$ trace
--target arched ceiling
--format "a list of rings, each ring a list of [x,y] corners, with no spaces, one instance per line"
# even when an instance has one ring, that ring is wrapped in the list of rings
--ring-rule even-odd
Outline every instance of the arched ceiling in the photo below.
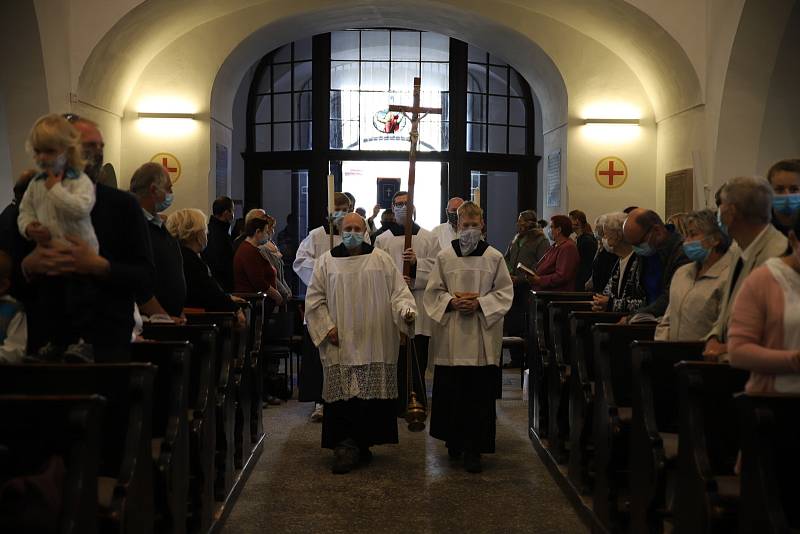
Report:
[[[248,38],[266,27],[289,34],[277,44],[305,35],[346,27],[394,25],[435,31],[464,39],[496,52],[518,67],[535,86],[534,77],[538,75],[548,80],[542,87],[534,87],[540,100],[546,100],[548,92],[563,92],[557,81],[551,81],[553,64],[541,49],[531,47],[531,41],[536,42],[535,28],[524,28],[526,12],[532,20],[550,20],[570,27],[603,45],[619,56],[637,75],[649,97],[657,118],[671,115],[703,101],[698,78],[686,54],[677,42],[648,15],[623,0],[503,0],[490,3],[478,0],[409,0],[401,3],[394,0],[229,0],[223,3],[216,0],[150,0],[136,7],[116,23],[94,49],[81,73],[78,89],[82,99],[121,115],[140,74],[159,53],[177,39],[200,26],[222,18],[230,20],[230,34],[226,36],[231,53],[246,54]],[[529,72],[519,66],[523,63],[531,65]]]

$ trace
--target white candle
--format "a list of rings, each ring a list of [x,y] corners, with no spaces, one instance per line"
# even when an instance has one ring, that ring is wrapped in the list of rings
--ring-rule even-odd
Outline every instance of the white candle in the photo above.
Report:
[[[334,175],[329,173],[327,185],[328,189],[328,209],[330,215],[335,211],[334,192]]]
[[[481,203],[480,194],[480,188],[478,187],[474,189],[473,200],[473,202],[476,204],[480,207]]]

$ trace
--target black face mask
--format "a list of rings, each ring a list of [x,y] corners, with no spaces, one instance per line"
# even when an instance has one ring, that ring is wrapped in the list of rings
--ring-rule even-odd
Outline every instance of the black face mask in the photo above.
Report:
[[[84,171],[90,178],[93,182],[97,182],[103,165],[103,159],[104,155],[102,150],[94,151],[93,149],[88,151],[84,151],[83,156],[86,161]]]
[[[457,212],[447,212],[447,219],[450,224],[454,226],[456,226],[458,222],[458,216]]]

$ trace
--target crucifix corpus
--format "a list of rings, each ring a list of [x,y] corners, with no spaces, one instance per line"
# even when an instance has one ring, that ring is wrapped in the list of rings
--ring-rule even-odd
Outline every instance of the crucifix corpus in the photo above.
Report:
[[[419,121],[429,114],[442,114],[442,108],[429,108],[420,106],[420,91],[421,81],[420,77],[414,77],[413,106],[390,105],[388,111],[402,113],[411,123],[407,206],[404,236],[404,251],[412,247],[412,236],[414,205],[415,175],[417,146],[419,138]],[[405,416],[410,431],[416,432],[424,430],[427,413],[425,406],[418,401],[413,386],[414,382],[413,375],[414,370],[420,378],[425,371],[420,369],[415,352],[413,340],[409,339],[406,345],[406,376],[407,390],[410,394],[407,400],[408,404]],[[403,262],[403,276],[410,276],[411,270],[411,264],[408,260]],[[415,365],[412,366],[412,359]],[[422,395],[426,394],[423,390]]]
[[[414,206],[415,174],[417,148],[419,137],[419,121],[429,114],[442,114],[442,108],[420,107],[420,95],[421,77],[414,77],[413,106],[389,105],[389,111],[402,113],[411,123],[409,162],[408,189],[407,214],[405,222],[405,250],[412,247],[412,234]],[[405,261],[403,267],[403,276],[410,276],[411,268],[410,262]]]

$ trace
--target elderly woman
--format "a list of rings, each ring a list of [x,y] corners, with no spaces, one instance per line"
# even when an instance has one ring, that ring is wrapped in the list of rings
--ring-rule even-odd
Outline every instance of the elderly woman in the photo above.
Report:
[[[602,292],[595,294],[593,298],[593,311],[636,312],[646,301],[646,296],[641,279],[641,258],[633,253],[633,247],[624,240],[622,230],[623,224],[627,216],[624,212],[606,213],[603,229],[604,234],[601,240],[604,250],[616,255],[618,260],[611,272],[611,276]]]
[[[744,281],[733,306],[728,336],[728,344],[731,365],[752,372],[744,390],[749,393],[772,392],[800,393],[800,300],[800,218],[789,231],[790,253],[783,257],[770,259],[763,265],[752,272]]]
[[[292,292],[287,283],[284,270],[283,255],[273,240],[275,233],[276,219],[268,214],[266,217],[267,222],[266,233],[267,242],[259,249],[263,257],[269,261],[275,270],[276,276],[276,287],[284,301],[292,296]]]
[[[535,267],[535,274],[528,274],[527,278],[534,290],[563,291],[574,291],[580,259],[577,246],[570,238],[573,229],[569,217],[562,215],[556,215],[550,218],[550,223],[546,229],[547,236],[553,242],[553,246],[547,251]]]
[[[185,306],[203,309],[216,312],[224,311],[237,312],[240,324],[244,324],[245,319],[235,299],[225,292],[211,274],[208,266],[199,254],[206,248],[208,242],[206,217],[204,213],[197,209],[181,209],[171,214],[166,221],[166,228],[180,243],[183,260],[184,274],[186,282],[186,292]]]
[[[730,239],[722,233],[717,221],[715,212],[707,209],[690,213],[685,218],[685,238],[682,246],[686,255],[692,262],[679,268],[673,276],[670,288],[669,305],[656,330],[655,339],[667,341],[695,341],[703,339],[710,331],[720,313],[721,304],[731,262]]]
[[[590,279],[586,282],[585,287],[586,291],[591,291],[595,290],[599,293],[605,288],[611,276],[613,270],[618,261],[618,257],[601,245],[597,247],[597,252],[592,263],[592,273]],[[598,217],[595,221],[594,229],[597,243],[600,244],[605,236],[604,228],[606,223],[607,213]]]

